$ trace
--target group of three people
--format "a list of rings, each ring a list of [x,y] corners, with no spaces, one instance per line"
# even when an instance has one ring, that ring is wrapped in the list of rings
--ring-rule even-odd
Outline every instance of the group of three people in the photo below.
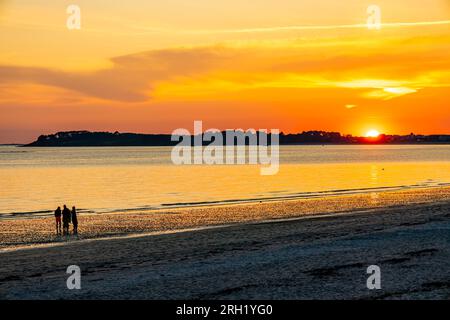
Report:
[[[77,229],[78,227],[78,222],[76,209],[73,205],[72,210],[70,210],[64,205],[62,211],[60,207],[59,207],[55,210],[56,228],[57,234],[69,235],[69,226],[71,222],[73,225],[73,234],[77,235],[78,231]],[[61,222],[62,224],[62,233],[61,230]]]

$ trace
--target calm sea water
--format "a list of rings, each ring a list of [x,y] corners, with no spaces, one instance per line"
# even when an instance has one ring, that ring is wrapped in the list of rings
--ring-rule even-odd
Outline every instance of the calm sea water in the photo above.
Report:
[[[273,176],[261,176],[259,165],[175,166],[170,161],[170,147],[61,148],[25,148],[10,146],[0,146],[0,217],[6,217],[50,214],[58,205],[76,206],[85,211],[101,213],[128,210],[139,210],[192,204],[297,197],[314,197],[330,194],[353,193],[416,187],[446,185],[450,183],[450,146],[281,146],[280,151],[280,172]]]

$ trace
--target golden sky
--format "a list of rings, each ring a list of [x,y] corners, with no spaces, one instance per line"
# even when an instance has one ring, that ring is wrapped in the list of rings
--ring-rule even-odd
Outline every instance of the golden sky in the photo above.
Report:
[[[287,133],[315,129],[362,135],[372,128],[384,133],[450,133],[450,0],[341,0],[216,0],[130,0],[126,1],[98,0],[76,0],[0,1],[0,143],[32,141],[37,135],[66,130],[98,130],[138,132],[170,132],[181,127],[192,129],[193,120],[202,120],[205,128],[276,128]],[[72,3],[81,8],[81,30],[68,30],[66,9]],[[367,29],[367,6],[377,4],[381,10],[381,30]]]

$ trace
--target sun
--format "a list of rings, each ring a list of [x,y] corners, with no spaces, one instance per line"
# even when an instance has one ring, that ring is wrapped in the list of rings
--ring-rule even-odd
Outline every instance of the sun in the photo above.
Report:
[[[376,138],[380,136],[380,132],[378,130],[372,129],[373,130],[369,130],[366,134],[366,137],[371,138]]]

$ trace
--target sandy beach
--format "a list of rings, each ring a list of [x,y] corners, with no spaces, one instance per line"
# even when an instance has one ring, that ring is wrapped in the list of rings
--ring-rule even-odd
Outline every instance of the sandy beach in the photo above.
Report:
[[[345,213],[376,208],[386,208],[416,204],[450,201],[450,187],[440,188],[414,188],[391,192],[368,192],[368,193],[305,199],[296,199],[280,201],[266,201],[229,205],[205,206],[135,212],[120,212],[112,214],[79,214],[79,237],[70,236],[66,237],[56,236],[53,217],[41,217],[21,219],[8,219],[0,220],[0,251],[10,250],[39,245],[55,245],[82,240],[148,234],[155,234],[190,229],[238,224],[259,222],[267,220],[288,219],[316,215]]]
[[[450,187],[419,190],[292,201],[181,209],[153,213],[80,216],[80,239],[55,240],[48,225],[52,220],[46,218],[4,221],[0,222],[2,249],[0,253],[0,299],[265,299],[449,299],[450,292]],[[70,291],[66,287],[66,268],[70,265],[79,265],[82,271],[82,289]],[[382,274],[382,290],[368,290],[366,286],[366,268],[374,264],[380,266]],[[34,230],[31,235],[25,230]]]

